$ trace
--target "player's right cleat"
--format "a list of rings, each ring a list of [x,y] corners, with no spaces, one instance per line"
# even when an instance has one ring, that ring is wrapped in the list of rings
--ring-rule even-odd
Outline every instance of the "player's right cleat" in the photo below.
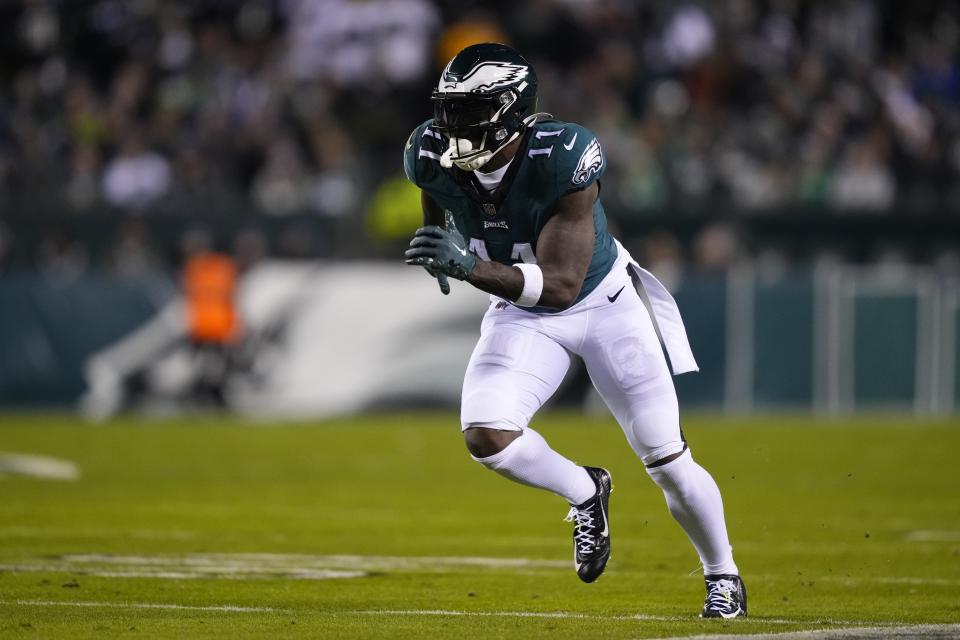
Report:
[[[747,596],[745,587],[741,578],[737,575],[707,575],[705,579],[707,593],[703,610],[701,614],[701,618],[724,618],[747,617]]]
[[[610,555],[610,535],[608,512],[609,496],[613,489],[611,475],[605,469],[593,467],[584,467],[596,484],[597,492],[592,498],[578,505],[572,505],[565,521],[574,522],[573,536],[575,555],[575,568],[580,579],[587,583],[593,582],[603,573]]]

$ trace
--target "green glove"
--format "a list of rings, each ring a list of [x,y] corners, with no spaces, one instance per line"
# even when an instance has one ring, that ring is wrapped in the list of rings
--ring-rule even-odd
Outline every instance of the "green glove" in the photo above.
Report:
[[[465,281],[473,270],[476,263],[476,257],[468,250],[464,239],[454,225],[448,230],[434,225],[430,225],[417,230],[405,254],[406,264],[423,266],[440,281],[441,290],[444,290],[444,282],[441,276],[447,276]],[[448,219],[448,225],[453,221]]]
[[[450,293],[450,287],[447,275],[441,272],[435,272],[429,268],[425,268],[431,276],[435,277],[438,281],[439,286],[442,294],[447,295]]]

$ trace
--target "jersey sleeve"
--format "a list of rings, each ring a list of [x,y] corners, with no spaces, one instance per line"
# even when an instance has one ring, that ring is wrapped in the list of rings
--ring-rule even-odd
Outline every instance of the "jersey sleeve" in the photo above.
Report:
[[[579,125],[569,124],[566,129],[562,146],[559,151],[557,162],[557,180],[558,194],[562,196],[571,192],[584,189],[600,179],[606,168],[606,159],[598,139],[591,131]]]
[[[436,180],[440,172],[439,159],[442,152],[442,139],[439,134],[429,127],[433,119],[426,121],[413,130],[406,142],[404,150],[403,163],[405,175],[412,183],[421,188],[427,188]]]

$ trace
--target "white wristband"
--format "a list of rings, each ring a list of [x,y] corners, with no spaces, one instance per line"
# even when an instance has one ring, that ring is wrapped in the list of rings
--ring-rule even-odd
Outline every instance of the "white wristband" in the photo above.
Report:
[[[538,265],[529,263],[520,263],[512,265],[523,273],[524,279],[523,288],[521,294],[514,302],[517,305],[523,307],[531,307],[536,305],[541,296],[543,288],[543,276],[542,271]]]

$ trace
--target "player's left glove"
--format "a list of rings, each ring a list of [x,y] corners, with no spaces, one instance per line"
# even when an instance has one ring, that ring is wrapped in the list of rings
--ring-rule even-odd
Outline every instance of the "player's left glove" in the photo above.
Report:
[[[448,230],[434,225],[430,225],[417,230],[405,254],[405,260],[407,264],[425,267],[434,276],[446,275],[461,280],[466,280],[475,267],[476,258],[468,249],[463,237],[454,225]]]

